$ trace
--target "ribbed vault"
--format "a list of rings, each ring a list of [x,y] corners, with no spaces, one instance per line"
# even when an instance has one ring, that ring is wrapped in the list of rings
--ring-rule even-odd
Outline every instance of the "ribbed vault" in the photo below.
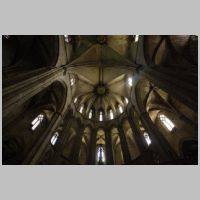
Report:
[[[130,71],[130,66],[134,66],[134,64],[109,46],[105,45],[96,44],[90,48],[81,56],[72,62],[69,71],[73,97],[73,101],[78,112],[79,112],[85,117],[94,120],[98,120],[102,121],[107,120],[113,119],[119,116],[126,108],[130,94],[131,87],[128,83],[128,79],[133,75],[133,67]],[[100,113],[102,113],[103,119],[101,120],[99,118]]]

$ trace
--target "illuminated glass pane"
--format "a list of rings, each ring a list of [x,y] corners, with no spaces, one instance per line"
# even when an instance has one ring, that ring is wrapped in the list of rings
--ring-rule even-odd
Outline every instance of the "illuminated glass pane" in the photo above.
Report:
[[[70,81],[71,86],[73,86],[75,82],[75,79],[73,78],[71,78]]]
[[[110,119],[113,119],[114,118],[113,111],[111,110],[109,111],[110,117]]]
[[[125,100],[128,105],[129,100],[128,102],[128,98],[125,97]]]
[[[101,110],[99,116],[99,121],[103,121],[103,114]]]
[[[129,86],[132,86],[132,77],[131,79],[129,76],[128,81]]]
[[[77,97],[74,99],[74,103],[76,103],[78,98]]]
[[[92,110],[90,110],[89,115],[89,119],[93,118],[92,117]]]
[[[160,119],[166,128],[170,131],[172,131],[175,126],[171,120],[164,115],[163,114],[159,116]]]
[[[44,119],[44,115],[43,114],[39,114],[31,123],[32,127],[30,128],[33,130],[35,130],[42,121]]]
[[[80,111],[81,114],[83,111],[83,107],[84,109],[83,104],[80,108],[79,112]]]
[[[70,36],[68,35],[64,35],[65,39],[65,40],[68,44],[70,41]]]
[[[135,42],[138,42],[139,39],[139,35],[135,35]]]
[[[120,113],[123,113],[123,109],[121,105],[119,105],[119,108],[118,106]]]
[[[102,146],[100,146],[99,148],[98,146],[97,155],[97,162],[105,162],[105,152]]]
[[[52,136],[51,140],[51,144],[54,145],[55,145],[56,142],[59,136],[58,132],[54,132],[56,133]]]
[[[145,133],[143,134],[146,141],[149,147],[150,143],[151,145],[151,140],[148,133],[147,132],[143,132]]]

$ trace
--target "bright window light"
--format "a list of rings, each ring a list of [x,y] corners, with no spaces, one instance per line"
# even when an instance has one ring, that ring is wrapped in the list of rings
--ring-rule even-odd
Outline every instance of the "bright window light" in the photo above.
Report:
[[[105,162],[105,152],[102,146],[100,146],[99,148],[98,146],[97,155],[97,162]]]
[[[139,40],[139,35],[135,35],[135,42],[138,42]]]
[[[128,98],[125,97],[125,101],[128,105],[129,100],[128,102]]]
[[[71,86],[73,86],[75,82],[75,79],[73,78],[71,78],[70,81]]]
[[[74,103],[76,103],[78,98],[77,97],[74,99]]]
[[[113,111],[110,109],[109,111],[110,119],[113,119],[114,118]]]
[[[123,109],[121,105],[118,106],[120,113],[123,113]]]
[[[43,114],[39,114],[31,123],[32,127],[30,128],[34,131],[43,120],[44,119],[44,115]]]
[[[83,107],[84,109],[83,104],[80,108],[79,112],[82,113],[83,111]]]
[[[129,76],[128,81],[129,86],[132,86],[132,78],[130,77]]]
[[[70,36],[68,35],[64,35],[65,39],[65,40],[68,44],[70,41]]]
[[[147,132],[143,132],[145,133],[143,134],[148,146],[151,144],[151,140],[148,133]]]
[[[59,136],[58,132],[54,132],[56,133],[52,136],[51,140],[51,144],[54,146]]]
[[[172,131],[175,126],[171,120],[164,115],[162,114],[160,115],[159,116],[159,117],[162,122],[169,131]]]
[[[93,118],[92,117],[92,110],[90,110],[89,115],[89,119]]]
[[[99,116],[99,121],[103,121],[103,114],[101,110]]]

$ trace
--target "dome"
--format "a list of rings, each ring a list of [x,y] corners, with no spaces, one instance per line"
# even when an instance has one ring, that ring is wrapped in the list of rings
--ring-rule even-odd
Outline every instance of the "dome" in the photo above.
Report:
[[[85,52],[71,63],[71,67],[69,70],[70,81],[72,92],[72,101],[74,104],[77,112],[78,112],[85,118],[95,121],[105,121],[115,119],[125,111],[128,104],[132,86],[133,71],[130,66],[134,64],[124,56],[128,47],[129,37],[125,36],[102,36],[102,38],[97,38],[97,42],[100,44],[94,44]],[[82,36],[82,41],[88,41],[87,37]],[[103,45],[100,39],[104,38],[103,39],[104,41]],[[78,54],[79,50],[77,47],[76,54]],[[76,40],[80,41],[80,38]]]
[[[75,72],[70,74],[71,85],[73,93],[72,99],[77,111],[84,117],[93,120],[101,121],[100,118],[100,113],[102,113],[102,121],[109,120],[116,118],[123,113],[127,106],[129,101],[130,92],[132,87],[128,82],[131,78],[131,74],[130,72],[114,68],[115,67],[105,67],[101,66],[97,67],[92,67],[92,74],[88,68],[83,70],[81,69]],[[88,70],[88,74],[84,72]]]

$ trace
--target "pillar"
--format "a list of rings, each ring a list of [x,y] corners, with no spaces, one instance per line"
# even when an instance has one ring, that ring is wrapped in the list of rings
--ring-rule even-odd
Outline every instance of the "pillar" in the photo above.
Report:
[[[170,94],[178,100],[189,107],[195,111],[197,110],[198,106],[198,85],[196,79],[196,77],[194,77],[194,81],[192,80],[188,80],[187,82],[187,77],[181,75],[181,70],[180,73],[175,73],[174,68],[172,69],[174,70],[168,69],[171,68],[166,66],[162,68],[167,68],[165,71],[161,70],[157,70],[151,67],[147,67],[141,68],[140,72],[139,72],[142,76],[146,78],[156,85]]]
[[[88,164],[93,165],[97,164],[96,163],[96,144],[97,130],[95,129],[91,129],[91,139],[90,143],[89,158]]]
[[[142,134],[140,130],[139,131],[139,127],[136,124],[132,114],[130,111],[128,118],[133,134],[134,132],[133,137],[135,138],[138,145],[139,149],[142,155],[143,152],[144,154],[145,149],[146,151],[147,145],[145,139]]]
[[[111,134],[111,130],[109,129],[105,129],[105,133],[106,149],[106,164],[110,165],[114,164],[113,156],[112,145]]]
[[[62,68],[55,68],[48,71],[42,72],[39,73],[41,74],[34,74],[31,78],[29,75],[25,80],[23,79],[13,83],[12,80],[10,80],[12,84],[13,85],[6,85],[3,87],[2,94],[2,117],[4,122],[3,125],[5,125],[9,122],[12,117],[12,113],[16,108],[16,107],[20,106],[35,95],[37,94],[53,83],[55,81],[61,76],[63,76],[63,73],[64,69]],[[15,78],[11,78],[14,79],[15,81]]]
[[[152,149],[156,152],[161,156],[161,160],[164,161],[170,161],[178,158],[175,152],[171,147],[169,144],[158,130],[156,126],[153,123],[150,118],[148,113],[146,112],[144,112],[140,114],[140,118],[143,124],[151,139],[151,145]]]
[[[23,164],[37,164],[40,160],[46,149],[47,145],[49,145],[51,138],[54,132],[58,126],[62,118],[60,114],[61,113],[55,113],[51,120],[50,124],[49,125],[42,136],[41,136],[37,142],[28,154],[24,160]]]
[[[125,133],[122,126],[120,124],[118,127],[119,135],[121,143],[121,146],[123,154],[124,162],[125,164],[129,164],[131,161],[131,157],[129,152],[128,145],[126,139]]]
[[[72,152],[72,158],[73,164],[79,164],[79,155],[81,147],[82,141],[82,137],[84,132],[84,128],[86,128],[82,125],[77,132],[77,134],[75,140],[74,146]]]
[[[57,163],[57,159],[58,161],[60,157],[61,156],[63,151],[65,147],[65,144],[69,136],[69,130],[72,125],[73,118],[70,117],[72,116],[67,116],[66,118],[65,116],[64,122],[64,126],[62,132],[59,132],[59,136],[58,140],[55,145],[55,154],[53,159],[52,160],[52,164]]]

